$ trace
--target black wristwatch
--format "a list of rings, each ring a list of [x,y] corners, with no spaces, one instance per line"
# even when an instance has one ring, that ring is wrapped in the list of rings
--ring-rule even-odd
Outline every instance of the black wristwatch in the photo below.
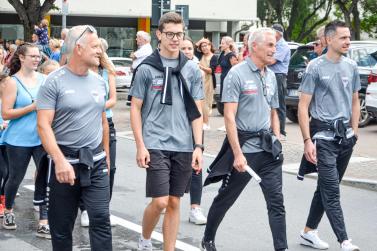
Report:
[[[194,149],[198,147],[199,148],[203,151],[201,152],[204,152],[204,145],[202,144],[194,144]]]

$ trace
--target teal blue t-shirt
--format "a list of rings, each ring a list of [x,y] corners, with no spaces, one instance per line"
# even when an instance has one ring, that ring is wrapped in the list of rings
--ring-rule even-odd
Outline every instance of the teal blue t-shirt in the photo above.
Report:
[[[19,118],[10,120],[7,129],[3,133],[3,143],[15,146],[30,147],[41,145],[41,142],[37,130],[37,115],[36,111],[33,111]],[[17,77],[13,76],[12,77],[15,81],[17,85],[17,93],[16,100],[14,105],[14,109],[21,108],[29,105],[36,100],[37,94],[41,85],[45,79],[44,75],[38,73],[38,81],[35,87],[30,88],[20,82],[20,81]]]

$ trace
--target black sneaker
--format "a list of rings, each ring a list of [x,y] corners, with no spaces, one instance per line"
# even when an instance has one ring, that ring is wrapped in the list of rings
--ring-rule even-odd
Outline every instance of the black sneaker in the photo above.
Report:
[[[36,236],[42,238],[51,239],[51,236],[49,226],[48,224],[39,224],[37,230]]]
[[[14,216],[13,212],[6,212],[5,214],[4,212],[3,223],[3,228],[6,229],[11,230],[15,230],[17,227],[15,221],[15,214]]]
[[[208,251],[216,251],[216,249],[214,241],[204,241],[204,238],[201,243],[201,250]]]

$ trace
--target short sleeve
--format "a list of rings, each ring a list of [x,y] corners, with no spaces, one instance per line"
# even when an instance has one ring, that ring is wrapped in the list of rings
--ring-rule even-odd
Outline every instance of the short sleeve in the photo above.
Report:
[[[230,71],[227,75],[224,80],[222,95],[222,99],[221,102],[226,103],[238,103],[241,91],[241,82],[239,76],[234,71]]]
[[[360,77],[359,72],[356,65],[355,64],[353,71],[353,82],[352,80],[353,86],[353,91],[354,93],[359,91],[361,88]]]
[[[299,91],[306,94],[314,94],[315,84],[317,80],[317,75],[314,67],[310,64],[309,65],[306,71],[303,76],[301,84],[299,88]]]
[[[197,65],[194,66],[196,67],[192,70],[194,71],[193,75],[193,81],[191,90],[191,94],[194,100],[200,100],[204,99],[203,82],[201,71]]]
[[[146,89],[147,84],[152,80],[151,75],[149,69],[143,65],[136,69],[138,70],[134,73],[135,75],[130,91],[130,96],[135,97],[144,101]]]
[[[56,81],[55,80],[51,78],[47,78],[41,86],[38,92],[36,104],[37,110],[55,110],[56,108],[57,99],[59,95]]]
[[[279,46],[276,50],[275,55],[274,53],[274,57],[277,61],[282,62],[283,62],[285,58],[286,58],[288,53],[290,53],[289,47]]]

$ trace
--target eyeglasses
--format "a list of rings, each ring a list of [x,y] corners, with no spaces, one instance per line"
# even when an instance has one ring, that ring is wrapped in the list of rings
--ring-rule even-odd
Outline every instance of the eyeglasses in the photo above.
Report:
[[[183,39],[185,35],[185,33],[183,32],[176,32],[178,33],[170,32],[162,32],[160,33],[164,33],[168,39],[174,39],[175,36],[178,40],[179,40]]]
[[[41,56],[39,55],[24,55],[25,57],[28,56],[32,58],[34,61],[35,59],[40,60],[41,58]]]
[[[96,29],[92,26],[91,25],[87,25],[85,29],[76,40],[75,43],[76,45],[78,42],[83,36],[86,32],[96,33]]]

